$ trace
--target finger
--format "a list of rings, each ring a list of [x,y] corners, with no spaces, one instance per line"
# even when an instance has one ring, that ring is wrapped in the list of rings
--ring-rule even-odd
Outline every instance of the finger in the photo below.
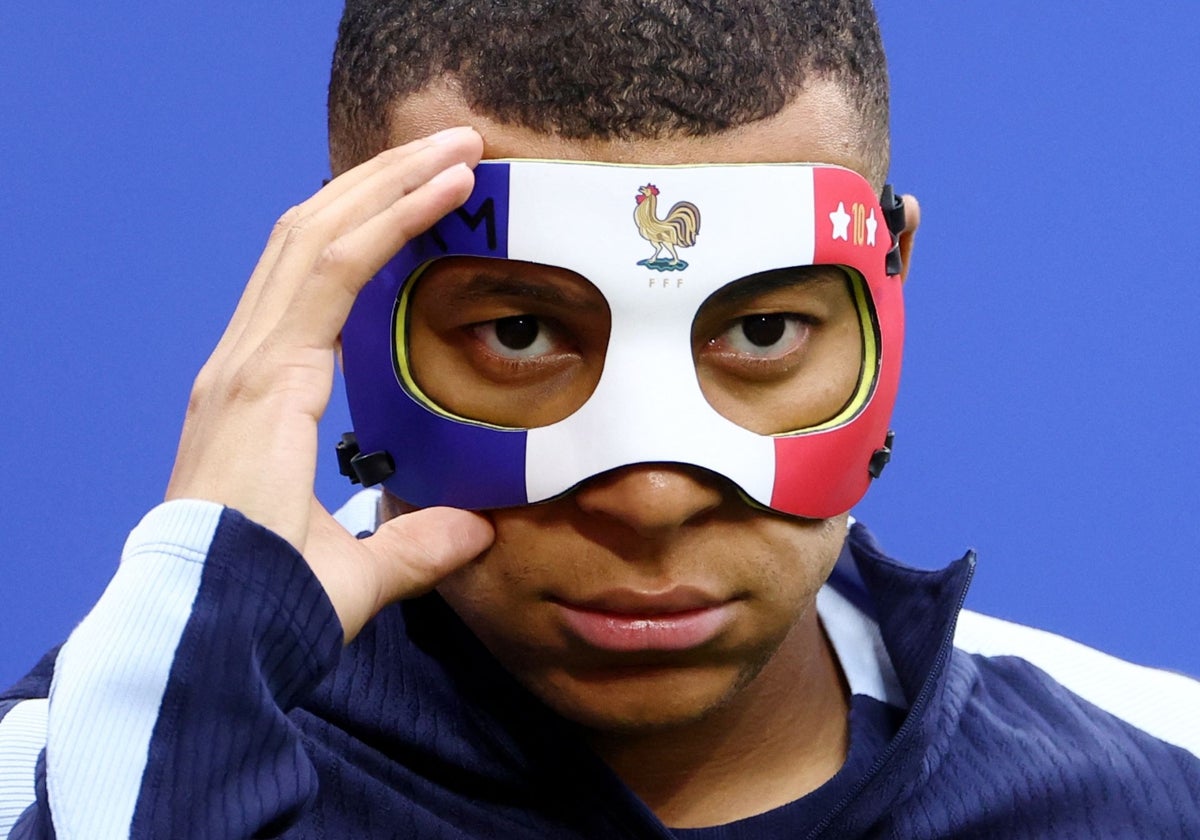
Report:
[[[301,206],[304,211],[316,213],[379,171],[431,147],[450,145],[463,140],[477,138],[479,134],[468,126],[459,126],[446,129],[403,145],[387,149],[330,180],[325,186]]]
[[[281,255],[298,240],[297,231],[310,231],[308,239],[315,243],[306,253],[310,260],[321,246],[321,233],[331,240],[345,227],[357,224],[395,199],[396,195],[408,191],[460,159],[478,159],[473,148],[482,141],[469,127],[455,127],[383,152],[335,178],[308,200],[292,208],[278,220],[214,354],[222,355],[241,339],[246,325],[259,309],[263,290],[275,273]]]
[[[374,535],[362,540],[355,540],[321,508],[314,508],[309,534],[304,553],[307,561],[325,590],[341,622],[347,644],[385,605],[427,592],[448,575],[484,552],[494,540],[494,532],[488,520],[477,514],[449,508],[429,508],[385,522]]]
[[[373,159],[379,167],[368,175],[350,183],[331,201],[313,208],[311,216],[319,228],[327,215],[343,230],[355,226],[391,204],[397,197],[413,190],[445,169],[461,161],[474,167],[482,155],[482,137],[472,129],[463,127],[443,131],[416,147],[409,145],[385,151]]]
[[[439,174],[463,160],[474,166],[483,149],[477,134],[473,141],[465,139],[455,144],[430,149],[413,156],[391,173],[381,174],[348,192],[341,200],[293,230],[263,286],[255,307],[230,355],[234,362],[256,352],[260,344],[292,310],[297,297],[312,295],[314,285],[325,286],[332,278],[338,285],[352,287],[355,293],[410,239],[467,199],[474,179],[464,167],[450,175]],[[322,346],[330,348],[349,310],[349,305],[324,310],[327,329],[321,330]],[[362,236],[342,241],[347,235],[366,225],[384,234],[366,242]],[[388,220],[385,226],[376,222],[381,216]]]
[[[285,346],[327,349],[333,347],[360,290],[406,242],[423,232],[468,198],[474,183],[473,173],[464,163],[444,171],[325,248],[313,267],[309,280],[296,290],[281,320],[277,336]]]
[[[432,507],[413,512],[384,522],[374,534],[362,541],[378,564],[380,585],[378,609],[394,601],[425,594],[449,574],[481,555],[494,542],[494,530],[488,519],[477,513],[446,507]]]
[[[281,315],[272,309],[286,309],[288,298],[310,273],[311,255],[295,262],[295,277],[275,270],[288,238],[281,223],[250,281],[224,334],[194,381],[178,457],[186,460],[192,437],[186,431],[213,394],[221,393],[233,382],[241,382],[246,393],[256,393],[253,376],[248,378],[242,368],[253,354],[261,363],[254,366],[258,373],[269,377],[273,356],[262,352],[260,344],[276,325]],[[464,158],[474,164],[482,153],[482,140],[475,131],[460,127],[384,153],[348,173],[335,188],[332,184],[306,204],[302,212],[294,210],[289,216],[302,226],[309,207],[326,207],[324,225],[352,224],[405,192],[430,175],[438,165]],[[274,305],[263,300],[271,283],[279,287]],[[375,191],[381,195],[372,203],[365,200],[365,191]],[[329,213],[330,207],[339,208],[337,212]]]

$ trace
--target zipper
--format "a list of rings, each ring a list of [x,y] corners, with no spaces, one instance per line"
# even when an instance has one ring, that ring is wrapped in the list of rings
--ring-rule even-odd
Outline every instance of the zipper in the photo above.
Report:
[[[808,840],[815,840],[828,829],[833,822],[867,787],[892,759],[901,746],[911,737],[923,714],[938,681],[933,677],[941,672],[953,648],[953,642],[958,619],[964,606],[967,593],[975,571],[977,553],[972,550],[967,552],[962,559],[968,563],[966,577],[960,589],[950,626],[938,649],[930,674],[910,709],[908,714],[896,734],[868,771],[850,791],[827,813],[826,817],[811,830],[807,836]]]

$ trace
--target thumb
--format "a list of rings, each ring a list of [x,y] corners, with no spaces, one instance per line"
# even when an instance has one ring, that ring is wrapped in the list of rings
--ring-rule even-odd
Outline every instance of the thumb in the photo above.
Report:
[[[392,602],[424,594],[451,573],[477,557],[491,545],[494,539],[494,530],[489,520],[479,514],[447,507],[433,507],[410,512],[382,523],[376,533],[358,543],[369,553],[377,587],[377,598],[372,615]]]

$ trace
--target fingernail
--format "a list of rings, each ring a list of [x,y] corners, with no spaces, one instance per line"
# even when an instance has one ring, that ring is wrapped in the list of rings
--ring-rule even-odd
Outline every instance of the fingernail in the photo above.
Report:
[[[459,162],[443,170],[429,180],[428,184],[439,184],[449,179],[457,177],[463,171],[470,172],[470,168],[464,163]]]
[[[432,144],[443,144],[449,142],[467,132],[473,130],[468,126],[456,126],[438,132],[428,137],[428,141]]]

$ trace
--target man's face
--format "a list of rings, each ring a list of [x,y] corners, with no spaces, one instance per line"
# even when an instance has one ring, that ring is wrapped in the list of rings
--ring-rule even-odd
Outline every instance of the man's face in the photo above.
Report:
[[[441,583],[439,592],[500,661],[535,694],[566,717],[602,731],[641,731],[692,722],[741,699],[770,698],[782,683],[796,680],[824,644],[815,613],[815,596],[836,561],[845,533],[845,515],[822,521],[792,519],[749,507],[729,481],[696,468],[670,464],[646,464],[625,467],[590,479],[571,494],[547,503],[492,512],[497,540],[484,556]],[[729,163],[807,161],[839,164],[863,172],[862,155],[855,142],[856,117],[834,84],[813,83],[776,117],[709,137],[612,141],[564,139],[489,120],[471,111],[452,86],[439,86],[399,102],[393,113],[391,141],[395,146],[448,126],[470,124],[483,134],[486,158],[549,158],[649,164]],[[404,503],[385,495],[385,516],[404,511]],[[737,402],[736,388],[724,398]]]

